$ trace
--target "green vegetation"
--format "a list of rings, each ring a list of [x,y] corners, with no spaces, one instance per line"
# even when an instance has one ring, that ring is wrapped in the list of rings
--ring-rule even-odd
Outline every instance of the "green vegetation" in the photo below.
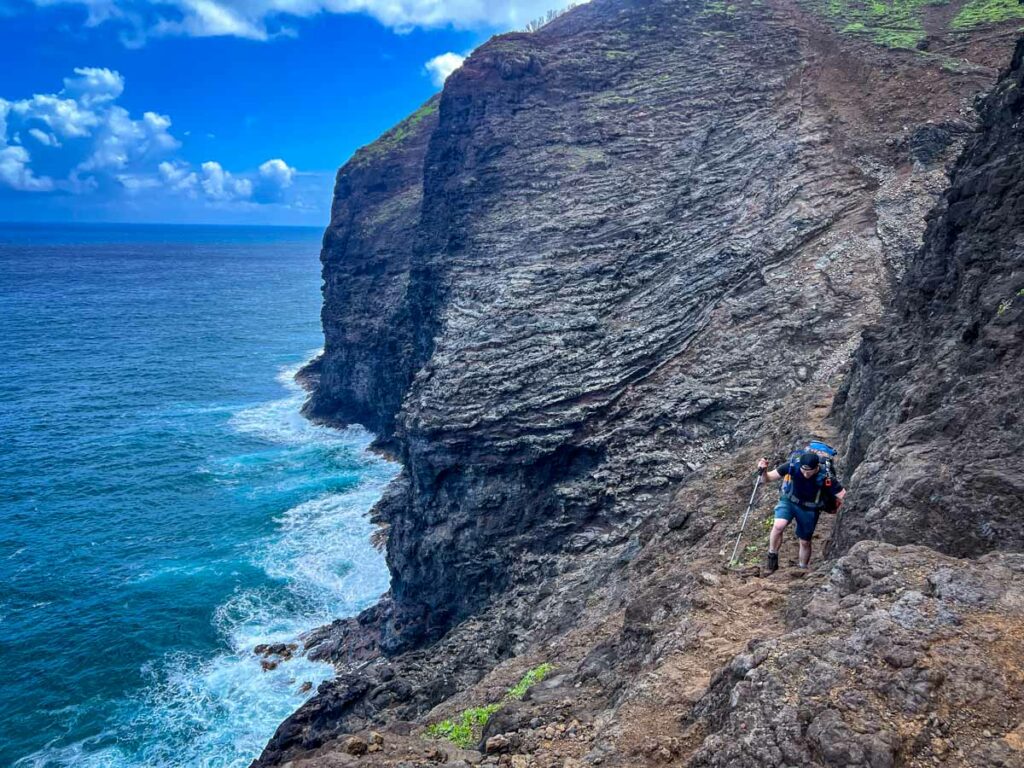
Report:
[[[706,2],[699,16],[724,16],[731,17],[736,15],[737,11],[737,5],[729,4],[720,0],[711,0],[710,2]]]
[[[863,36],[877,44],[892,48],[913,49],[926,35],[922,20],[927,8],[947,4],[950,0],[806,0],[813,9],[827,17],[845,34]],[[953,30],[962,30],[1024,17],[1024,6],[1016,0],[970,0],[950,23]]]
[[[1016,0],[973,0],[962,8],[960,12],[953,20],[951,25],[953,29],[961,30],[987,24],[993,24],[1017,18],[1024,18],[1024,6]]]
[[[366,162],[378,158],[394,149],[410,136],[419,124],[427,117],[437,112],[439,107],[439,99],[434,97],[415,112],[397,125],[385,133],[374,142],[358,151],[354,159],[358,162]]]
[[[844,34],[864,35],[877,44],[893,48],[913,48],[926,36],[921,19],[925,6],[944,5],[948,0],[813,0],[818,8],[838,26]]]
[[[997,309],[997,316],[1001,317],[1003,315],[1013,306],[1015,299],[1020,298],[1024,298],[1024,289],[1021,289],[1014,295],[1000,303]]]
[[[759,564],[764,545],[753,543],[745,546],[741,552],[737,555],[736,559],[729,563],[730,567],[739,567],[744,568]]]
[[[500,702],[480,707],[466,709],[456,720],[445,720],[427,727],[427,734],[433,738],[444,738],[463,748],[467,748],[478,738],[480,733],[490,718],[500,707]]]
[[[550,663],[543,663],[525,673],[518,683],[506,692],[501,701],[478,707],[466,709],[456,718],[429,725],[426,730],[427,737],[436,738],[444,738],[462,748],[467,748],[480,738],[483,729],[490,717],[509,701],[522,700],[529,688],[546,678],[554,668]]]
[[[535,668],[528,671],[513,688],[509,690],[508,694],[509,698],[516,700],[521,700],[525,695],[528,689],[545,678],[550,673],[553,668],[551,664],[545,663]]]

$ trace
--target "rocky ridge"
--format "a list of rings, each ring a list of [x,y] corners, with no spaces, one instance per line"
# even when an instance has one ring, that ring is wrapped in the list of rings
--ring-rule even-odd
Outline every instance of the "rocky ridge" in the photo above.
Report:
[[[971,98],[994,80],[994,64],[1009,56],[1008,36],[930,33],[928,54],[889,50],[841,33],[806,5],[777,2],[742,5],[593,1],[532,35],[505,35],[478,49],[440,96],[342,169],[325,246],[325,354],[311,369],[311,416],[373,426],[406,469],[374,513],[386,531],[393,590],[376,608],[308,637],[311,653],[336,661],[340,674],[282,726],[256,765],[393,765],[465,760],[524,765],[814,765],[1019,764],[1021,563],[1010,553],[964,562],[921,548],[861,542],[894,506],[869,462],[883,461],[899,430],[876,395],[893,377],[894,360],[908,383],[908,340],[914,332],[962,359],[937,308],[955,304],[968,316],[979,304],[962,286],[989,285],[980,270],[1016,285],[1005,252],[1019,237],[978,184],[954,182],[946,212],[930,221],[927,248],[916,256],[928,212],[949,185],[948,171],[966,141],[955,179],[998,177],[1013,212],[1017,177],[1001,170],[998,133],[1014,134],[1013,107],[987,107],[978,140]],[[756,569],[721,571],[753,478],[738,469],[812,431],[850,442],[851,504],[837,522],[834,551],[848,553],[807,579],[755,578]],[[423,725],[496,701],[528,668],[552,662],[556,674],[492,715],[478,742],[501,736],[492,756],[423,740]],[[1019,368],[1020,336],[1012,303],[995,315],[1000,354],[987,342],[987,376],[960,378],[961,405]],[[884,317],[890,347],[873,353],[871,331],[837,405],[839,434],[825,421],[850,353]],[[916,297],[921,275],[944,275],[959,237],[966,281],[948,281],[929,311]],[[977,511],[1000,492],[1005,530],[1021,519],[1010,482],[964,498]],[[910,493],[892,541],[925,526],[927,495]],[[356,757],[344,749],[345,738],[371,728],[385,730],[382,748]],[[998,548],[961,549],[942,526],[923,541],[955,556]],[[1011,420],[987,460],[1001,461],[1020,434]],[[748,560],[758,555],[766,501],[746,540]],[[982,660],[995,649],[1004,651],[998,679]],[[972,171],[971,156],[987,157],[985,172]],[[969,596],[952,587],[980,584]]]

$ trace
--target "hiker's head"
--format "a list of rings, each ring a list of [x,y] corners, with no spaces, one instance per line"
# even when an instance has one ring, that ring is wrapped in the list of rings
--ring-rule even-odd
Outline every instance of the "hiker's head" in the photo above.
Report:
[[[800,457],[800,470],[805,477],[812,477],[819,471],[819,456],[812,451],[806,451]]]

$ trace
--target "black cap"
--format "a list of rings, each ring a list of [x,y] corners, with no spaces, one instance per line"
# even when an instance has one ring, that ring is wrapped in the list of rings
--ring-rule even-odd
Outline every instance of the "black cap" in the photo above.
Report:
[[[812,469],[817,469],[820,462],[818,454],[812,451],[805,451],[800,458],[800,466]]]

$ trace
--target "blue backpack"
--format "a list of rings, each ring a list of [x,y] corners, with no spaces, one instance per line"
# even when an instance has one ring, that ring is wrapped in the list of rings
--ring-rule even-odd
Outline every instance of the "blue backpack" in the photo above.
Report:
[[[817,511],[823,510],[829,513],[835,513],[838,509],[840,502],[836,499],[834,494],[828,491],[837,478],[834,463],[834,459],[838,451],[824,442],[812,440],[803,447],[792,451],[789,458],[789,472],[785,475],[781,493],[786,498],[793,502]],[[799,471],[799,463],[801,455],[809,451],[816,453],[820,459],[819,470],[814,480],[818,489],[815,499],[810,505],[805,501],[798,499],[793,493],[792,473]]]

